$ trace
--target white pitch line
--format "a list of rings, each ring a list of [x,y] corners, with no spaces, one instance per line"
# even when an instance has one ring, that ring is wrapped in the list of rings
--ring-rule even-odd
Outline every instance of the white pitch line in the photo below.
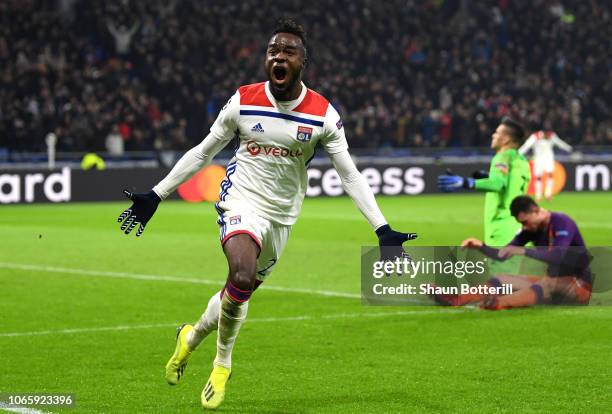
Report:
[[[244,323],[269,323],[314,320],[324,320],[379,317],[415,315],[427,315],[444,313],[457,314],[464,313],[471,310],[467,308],[459,309],[447,309],[429,310],[413,310],[386,312],[364,313],[346,313],[330,314],[318,316],[310,316],[274,317],[246,319]],[[52,330],[47,330],[24,332],[12,332],[0,333],[0,337],[15,337],[36,336],[62,334],[88,333],[110,331],[120,331],[161,328],[177,327],[179,323],[175,322],[173,323],[138,325],[123,325],[108,327],[86,328],[79,328]]]
[[[61,334],[70,334],[85,333],[109,331],[116,331],[140,329],[144,329],[174,327],[178,326],[178,323],[171,324],[167,323],[165,324],[132,325],[122,325],[110,327],[84,328],[75,328],[55,330],[47,330],[24,332],[18,332],[0,333],[0,337],[12,337],[35,336]]]
[[[52,414],[52,413],[35,409],[34,408],[26,407],[15,407],[7,404],[3,402],[0,402],[0,410],[10,412],[24,414]]]
[[[363,313],[341,313],[316,316],[302,315],[304,316],[278,317],[254,318],[245,320],[245,323],[267,323],[301,321],[310,320],[314,321],[319,320],[349,319],[354,318],[371,318],[395,316],[421,315],[446,314],[460,314],[468,312],[480,312],[481,310],[476,307],[464,307],[460,308],[446,308],[381,312]],[[144,329],[167,328],[176,327],[181,323],[177,322],[172,323],[133,325],[123,325],[106,327],[86,328],[76,328],[53,330],[47,330],[23,332],[10,332],[0,333],[0,337],[19,337],[64,334],[91,333],[109,331],[123,331]],[[568,309],[555,309],[555,312],[561,313],[567,315],[584,315],[583,308],[577,309],[570,308]],[[592,312],[592,308],[588,309]]]
[[[56,273],[64,273],[73,274],[81,276],[102,277],[119,278],[137,280],[159,281],[197,284],[221,286],[224,282],[220,280],[212,280],[189,277],[181,277],[169,275],[159,275],[143,274],[124,272],[104,271],[83,269],[56,267],[14,263],[0,262],[0,268],[16,270],[34,271]],[[321,296],[357,299],[361,297],[359,294],[343,292],[287,287],[262,285],[261,289],[273,291],[311,294]]]

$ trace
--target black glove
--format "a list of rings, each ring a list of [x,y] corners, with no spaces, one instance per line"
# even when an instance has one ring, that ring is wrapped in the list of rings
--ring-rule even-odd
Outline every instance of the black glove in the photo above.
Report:
[[[387,224],[376,229],[376,233],[379,239],[379,245],[381,249],[381,261],[391,260],[400,257],[409,257],[401,245],[406,241],[413,240],[419,236],[415,233],[403,233],[392,230],[390,226]]]
[[[489,173],[487,171],[483,170],[477,170],[472,173],[472,178],[477,179],[484,179],[489,177]]]
[[[118,218],[117,222],[123,222],[120,228],[128,235],[139,222],[140,226],[135,236],[140,236],[143,232],[147,223],[152,217],[161,201],[160,197],[152,190],[147,193],[133,193],[124,189],[123,192],[126,196],[133,201],[132,206],[124,211]]]

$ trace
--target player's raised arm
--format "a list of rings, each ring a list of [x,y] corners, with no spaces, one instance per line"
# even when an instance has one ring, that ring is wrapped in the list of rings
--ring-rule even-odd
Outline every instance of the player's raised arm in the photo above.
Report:
[[[380,246],[401,246],[403,242],[417,238],[417,233],[403,233],[392,230],[380,210],[370,187],[363,176],[358,170],[349,153],[342,123],[335,109],[330,105],[326,119],[326,136],[322,143],[340,177],[344,189],[373,228],[378,236]]]
[[[552,144],[566,151],[571,153],[573,151],[573,147],[560,138],[556,133],[553,133],[551,140]]]
[[[536,141],[536,137],[534,133],[529,136],[529,137],[525,142],[518,150],[519,154],[524,155],[531,149]]]
[[[239,110],[239,98],[236,93],[226,104],[218,116],[209,133],[200,144],[192,148],[183,155],[164,179],[154,186],[152,190],[146,193],[134,193],[124,190],[124,194],[133,201],[132,206],[124,211],[118,218],[118,222],[122,223],[120,229],[128,234],[140,223],[140,227],[136,233],[137,237],[142,234],[146,225],[155,212],[160,202],[166,198],[183,183],[212,161],[213,157],[229,143],[234,135],[236,128],[236,116]]]

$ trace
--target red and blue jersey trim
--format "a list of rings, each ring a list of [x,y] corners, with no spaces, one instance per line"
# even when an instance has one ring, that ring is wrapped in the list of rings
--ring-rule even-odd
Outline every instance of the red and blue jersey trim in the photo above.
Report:
[[[284,113],[273,112],[261,110],[240,110],[240,115],[251,116],[260,116],[267,117],[284,119],[297,122],[299,123],[312,125],[321,127],[325,124],[321,121],[306,118]]]
[[[240,115],[251,116],[260,116],[284,119],[310,125],[322,127],[324,125],[323,121],[307,118],[301,115],[321,117],[325,117],[329,103],[323,96],[309,89],[307,91],[301,103],[291,111],[297,114],[282,113],[270,111],[262,108],[275,108],[266,93],[265,86],[265,82],[247,85],[239,87],[240,101],[241,108],[243,106],[259,107],[263,109],[260,110],[256,109],[240,109]]]

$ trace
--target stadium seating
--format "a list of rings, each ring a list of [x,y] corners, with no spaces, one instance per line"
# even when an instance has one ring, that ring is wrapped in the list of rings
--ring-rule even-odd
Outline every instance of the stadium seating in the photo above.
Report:
[[[308,9],[299,1],[284,2],[245,0],[240,2],[183,0],[179,1],[30,1],[0,1],[0,148],[13,152],[44,150],[44,136],[52,130],[58,135],[58,151],[105,151],[109,135],[121,134],[126,150],[185,150],[200,140],[221,107],[239,85],[263,80],[263,50],[277,16],[295,15],[308,30],[310,63],[305,77],[307,84],[329,98],[342,114],[352,148],[387,148],[488,146],[491,131],[502,115],[513,114],[535,128],[551,128],[571,144],[612,144],[612,63],[606,47],[612,37],[611,13],[597,2],[570,1],[556,2],[517,0],[463,2],[458,0],[373,2],[364,0],[310,1]]]

